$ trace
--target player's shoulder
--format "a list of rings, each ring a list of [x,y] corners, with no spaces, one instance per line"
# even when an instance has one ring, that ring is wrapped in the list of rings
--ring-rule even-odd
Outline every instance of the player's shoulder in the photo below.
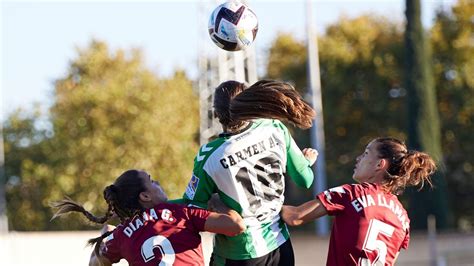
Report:
[[[154,206],[154,209],[157,211],[167,210],[174,211],[181,211],[186,208],[186,206],[185,204],[169,202],[163,202]]]
[[[130,218],[123,223],[121,223],[116,226],[112,231],[112,233],[103,241],[107,241],[106,242],[110,240],[117,239],[121,236],[120,232],[121,232],[127,227],[123,224],[130,221]]]
[[[197,205],[195,205],[187,203],[178,203],[168,202],[164,202],[156,205],[155,204],[155,209],[160,210],[168,210],[173,211],[186,212],[190,210],[205,210],[205,209]]]
[[[161,203],[155,206],[155,208],[158,208],[162,213],[165,212],[164,216],[172,216],[179,220],[180,219],[190,219],[190,217],[198,215],[204,215],[209,211],[199,206],[191,204],[183,204],[171,203],[167,202],[165,203]]]
[[[278,134],[282,134],[286,136],[290,136],[289,130],[288,129],[284,123],[279,120],[275,119],[255,119],[257,120],[253,120],[252,129],[253,130],[259,132],[256,134],[262,134],[260,133],[265,132],[265,134],[271,134],[275,133]]]
[[[286,129],[286,127],[280,120],[274,119],[255,119],[257,120],[253,120],[253,127],[267,127],[284,128]]]
[[[346,184],[336,187],[331,188],[327,190],[328,193],[332,193],[345,194],[352,198],[354,198],[364,194],[370,194],[377,193],[380,189],[381,188],[377,185],[372,183],[355,183],[351,184]]]
[[[357,184],[351,184],[353,190],[356,191],[374,192],[378,192],[382,190],[382,188],[380,184],[365,182]]]
[[[220,147],[226,142],[225,138],[219,137],[201,146],[195,158],[195,163],[203,163]]]

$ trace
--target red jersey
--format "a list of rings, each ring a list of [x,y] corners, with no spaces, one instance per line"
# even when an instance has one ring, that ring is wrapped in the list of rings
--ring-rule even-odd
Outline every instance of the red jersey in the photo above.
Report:
[[[123,258],[127,260],[129,264],[134,266],[151,265],[204,265],[204,261],[202,253],[200,231],[204,231],[205,222],[210,214],[207,210],[194,208],[190,208],[175,204],[165,203],[161,203],[152,208],[145,211],[142,216],[137,216],[117,226],[113,233],[106,240],[105,245],[102,244],[101,253],[113,263],[117,262]]]
[[[407,213],[395,195],[385,192],[380,185],[368,183],[345,185],[327,190],[317,196],[329,214],[335,216],[329,245],[327,265],[393,265],[396,255],[402,248],[407,249],[409,240],[409,221]]]

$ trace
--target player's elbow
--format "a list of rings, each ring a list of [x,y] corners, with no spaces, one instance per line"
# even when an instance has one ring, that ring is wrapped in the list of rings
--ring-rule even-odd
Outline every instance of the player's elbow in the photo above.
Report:
[[[298,185],[303,188],[308,189],[310,188],[313,182],[313,178],[311,177],[302,177],[299,182],[297,182]]]
[[[311,186],[313,182],[313,180],[305,180],[303,184],[303,187],[307,189],[309,189]]]

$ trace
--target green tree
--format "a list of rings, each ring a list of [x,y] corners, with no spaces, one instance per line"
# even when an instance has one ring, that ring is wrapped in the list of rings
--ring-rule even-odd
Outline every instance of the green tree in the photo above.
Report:
[[[433,157],[441,166],[433,177],[433,182],[436,187],[434,190],[428,188],[424,188],[418,193],[412,189],[411,192],[409,213],[412,220],[412,228],[418,229],[427,227],[427,215],[434,214],[437,219],[437,225],[441,228],[446,228],[448,225],[448,206],[444,167],[442,160],[440,121],[437,106],[436,93],[433,81],[433,75],[431,67],[430,49],[425,39],[425,33],[422,26],[420,17],[421,9],[419,0],[406,0],[406,15],[407,21],[405,35],[406,52],[405,73],[405,81],[408,97],[408,144],[413,149],[425,151]]]
[[[51,134],[43,127],[37,127],[42,119],[42,115],[39,107],[35,107],[32,113],[20,108],[10,115],[4,124],[4,130],[5,176],[8,181],[6,185],[7,212],[9,223],[9,230],[19,230],[18,225],[34,227],[36,223],[46,223],[49,219],[36,210],[45,210],[41,203],[44,188],[48,186],[52,180],[37,179],[27,175],[26,179],[21,179],[23,171],[27,171],[34,164],[43,166],[46,161],[45,139]],[[22,220],[25,218],[31,223],[29,225]],[[28,200],[32,198],[36,200]]]
[[[371,137],[381,135],[388,135],[407,139],[407,129],[406,90],[403,85],[405,74],[403,58],[404,53],[403,32],[402,25],[383,18],[372,16],[362,16],[353,19],[342,18],[336,23],[328,27],[319,38],[319,52],[321,72],[326,141],[326,154],[328,185],[332,186],[351,181],[354,158]],[[474,11],[474,2],[462,0],[453,6],[451,11],[441,10],[438,14],[430,36],[433,49],[433,67],[437,97],[437,106],[440,112],[441,137],[449,194],[456,204],[451,207],[460,226],[469,229],[474,223],[474,209],[471,203],[474,199],[472,193],[474,186],[474,157],[469,155],[474,153],[472,134],[474,130],[474,48],[472,44],[472,15]],[[272,78],[279,78],[292,81],[303,91],[306,85],[306,54],[304,42],[296,39],[290,34],[279,34],[270,48],[267,75]],[[410,206],[409,195],[403,195],[402,200],[406,206]],[[420,218],[420,222],[425,222],[426,218]]]
[[[85,228],[82,221],[73,216],[65,220],[49,222],[52,213],[48,206],[49,202],[60,199],[66,195],[84,204],[87,209],[102,215],[105,210],[102,195],[103,188],[122,172],[130,168],[146,169],[154,178],[158,179],[171,198],[180,196],[189,178],[197,145],[196,137],[198,125],[198,101],[192,90],[192,85],[183,72],[177,71],[172,78],[160,79],[145,67],[139,50],[111,52],[105,43],[93,40],[88,48],[78,51],[78,57],[72,61],[66,76],[55,82],[54,102],[48,113],[50,127],[44,134],[35,127],[39,117],[20,118],[13,116],[7,120],[6,130],[16,132],[11,139],[7,139],[6,164],[9,176],[16,176],[20,179],[8,187],[7,196],[10,223],[13,230],[39,230]],[[33,155],[22,155],[23,150]]]
[[[446,179],[449,190],[450,199],[456,203],[451,206],[455,219],[461,229],[468,229],[474,225],[474,209],[472,205],[474,201],[474,160],[474,145],[472,141],[472,132],[474,132],[474,74],[474,46],[472,45],[473,27],[474,1],[461,0],[449,10],[439,10],[436,17],[436,21],[431,31],[431,42],[433,49],[433,69],[438,102],[438,106],[442,123],[442,133],[441,137],[446,165]]]
[[[360,150],[372,137],[380,135],[393,135],[405,138],[400,126],[404,123],[403,115],[405,111],[403,107],[405,90],[401,87],[401,76],[402,34],[399,25],[377,16],[362,16],[354,19],[340,18],[338,23],[328,27],[323,35],[319,37],[319,49],[326,141],[326,154],[328,185],[332,186],[351,181],[354,160]],[[269,61],[267,67],[267,75],[272,78],[279,78],[294,82],[298,90],[303,91],[306,87],[306,66],[307,56],[304,42],[297,40],[289,34],[281,34],[275,39],[270,50]],[[306,138],[297,133],[298,143],[306,143]]]
[[[269,49],[269,55],[267,63],[267,77],[273,79],[285,80],[292,81],[296,89],[303,93],[305,92],[306,82],[306,60],[307,62],[306,46],[302,42],[295,40],[291,34],[281,33],[276,38]]]

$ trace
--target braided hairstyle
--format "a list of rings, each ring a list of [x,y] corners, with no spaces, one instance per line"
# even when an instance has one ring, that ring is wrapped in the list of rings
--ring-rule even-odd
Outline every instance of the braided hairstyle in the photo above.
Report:
[[[389,162],[389,166],[386,172],[384,186],[387,190],[394,194],[401,194],[406,187],[419,185],[421,190],[426,182],[431,188],[433,185],[430,176],[436,171],[436,165],[433,159],[428,154],[414,150],[408,150],[404,142],[394,138],[377,138],[374,140],[380,158],[387,159]]]
[[[293,86],[285,82],[273,80],[261,80],[252,85],[247,89],[238,94],[231,102],[230,107],[231,120],[238,121],[259,118],[268,118],[288,121],[303,129],[311,128],[312,124],[312,119],[315,117],[316,113],[312,107],[302,99],[301,95],[297,92]]]
[[[51,206],[58,209],[52,218],[53,219],[70,212],[81,212],[89,221],[100,224],[105,224],[115,213],[122,222],[139,214],[146,210],[140,205],[139,198],[140,193],[145,191],[145,187],[142,180],[139,175],[140,171],[136,170],[128,170],[123,173],[116,179],[114,183],[106,187],[103,192],[103,196],[108,205],[108,208],[104,216],[97,217],[85,210],[83,206],[75,202],[67,197],[63,200],[51,204]],[[94,246],[94,251],[98,256],[99,252],[100,244],[104,238],[110,235],[113,231],[109,231],[96,238],[92,238],[87,243]]]

